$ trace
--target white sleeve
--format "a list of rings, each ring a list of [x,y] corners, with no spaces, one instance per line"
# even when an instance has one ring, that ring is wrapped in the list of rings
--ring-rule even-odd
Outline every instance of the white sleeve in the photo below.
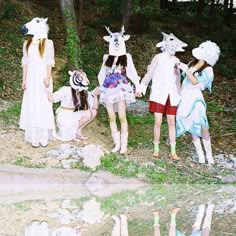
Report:
[[[63,87],[61,88],[57,91],[53,93],[53,103],[55,103],[59,102],[63,100],[66,94],[66,87]]]
[[[29,63],[29,59],[26,49],[27,41],[25,41],[23,45],[23,52],[22,63],[22,67],[24,65],[28,65]]]
[[[149,83],[153,77],[154,72],[158,63],[158,56],[159,58],[158,53],[152,60],[150,64],[147,68],[147,72],[141,82],[141,85],[142,91],[145,95],[147,87]]]
[[[103,61],[102,66],[99,72],[98,77],[99,85],[102,85],[105,79],[106,75],[106,67],[105,63],[108,57],[108,56],[106,53],[103,57]]]
[[[127,54],[127,61],[126,74],[128,78],[132,81],[136,88],[139,87],[139,83],[140,77],[138,75],[132,59],[132,56],[131,55],[127,53],[126,56]]]
[[[46,40],[45,51],[45,64],[48,66],[52,66],[53,68],[55,63],[54,54],[54,45],[52,40]]]

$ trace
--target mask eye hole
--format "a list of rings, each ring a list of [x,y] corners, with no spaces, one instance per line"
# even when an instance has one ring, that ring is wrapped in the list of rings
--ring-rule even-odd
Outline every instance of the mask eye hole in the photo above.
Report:
[[[171,38],[170,37],[170,41],[173,41],[175,39]]]
[[[35,22],[39,23],[41,21],[38,20]]]

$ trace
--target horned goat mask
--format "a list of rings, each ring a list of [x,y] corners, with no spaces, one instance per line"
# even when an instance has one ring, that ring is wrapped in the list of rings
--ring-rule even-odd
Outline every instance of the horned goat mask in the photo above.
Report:
[[[127,41],[130,37],[130,35],[124,35],[125,29],[124,31],[124,26],[122,26],[121,31],[122,32],[118,32],[112,33],[109,27],[105,27],[107,31],[109,34],[109,36],[105,36],[103,37],[105,41],[109,43],[109,55],[115,56],[119,56],[124,55],[126,54],[126,50],[125,41]]]
[[[196,48],[192,50],[192,54],[195,58],[199,60],[203,60],[207,62],[209,65],[214,66],[218,60],[219,58],[220,53],[220,49],[217,44],[209,40],[200,44],[199,47]]]
[[[163,32],[162,31],[163,39],[163,40],[156,45],[156,47],[160,47],[162,51],[162,52],[166,52],[170,54],[171,55],[175,55],[176,52],[181,52],[186,51],[182,48],[188,46],[187,44],[180,40],[174,35],[171,33],[172,34],[167,34]]]
[[[33,39],[39,39],[48,38],[48,35],[49,27],[47,23],[48,18],[41,18],[38,17],[34,18],[29,22],[25,24],[21,27],[21,32],[25,35],[33,35]]]

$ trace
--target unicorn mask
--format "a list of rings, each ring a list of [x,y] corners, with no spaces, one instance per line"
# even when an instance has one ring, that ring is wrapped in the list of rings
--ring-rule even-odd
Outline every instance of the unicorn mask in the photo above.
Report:
[[[105,27],[110,36],[105,36],[103,37],[106,42],[109,42],[109,55],[115,56],[119,56],[124,55],[126,54],[126,50],[125,41],[127,41],[130,37],[130,35],[124,35],[125,29],[124,31],[124,26],[122,26],[121,31],[122,32],[118,32],[112,33],[109,28],[110,27]]]
[[[220,49],[217,45],[216,43],[210,41],[206,41],[206,42],[201,43],[198,48],[193,49],[192,51],[192,55],[199,60],[203,60],[207,62],[209,65],[214,66],[218,60],[219,58],[220,53]]]
[[[73,89],[81,91],[83,90],[87,90],[90,83],[87,77],[86,73],[81,70],[73,70],[75,71],[70,71],[68,72],[70,76],[70,85]]]
[[[187,46],[189,46],[188,45],[180,40],[175,36],[172,33],[170,34],[169,35],[163,32],[162,33],[163,37],[163,41],[158,43],[156,46],[157,47],[161,47],[161,50],[170,54],[171,55],[175,55],[176,52],[181,52],[186,51],[182,48]]]
[[[33,35],[33,39],[39,39],[48,38],[48,34],[49,28],[47,22],[48,18],[43,18],[35,17],[37,18],[33,18],[32,20],[21,27],[21,31],[24,35],[28,34],[29,35]]]

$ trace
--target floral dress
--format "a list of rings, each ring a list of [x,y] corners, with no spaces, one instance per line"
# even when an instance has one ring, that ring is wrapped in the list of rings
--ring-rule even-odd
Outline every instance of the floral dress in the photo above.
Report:
[[[209,129],[208,118],[207,120],[206,111],[207,106],[202,93],[203,90],[207,89],[211,92],[212,83],[214,78],[214,75],[212,67],[207,67],[201,72],[197,72],[194,74],[198,81],[198,84],[194,85],[191,82],[184,73],[185,77],[182,84],[181,101],[179,105],[177,110],[176,123],[176,133],[177,137],[182,136],[186,131],[196,136],[202,137],[202,125]],[[190,68],[190,71],[193,71],[194,68]]]
[[[140,78],[138,75],[134,66],[132,58],[130,54],[126,54],[127,58],[127,67],[125,68],[119,65],[117,67],[115,59],[112,67],[106,67],[105,63],[109,55],[105,55],[103,64],[98,76],[100,87],[99,87],[101,92],[100,97],[100,103],[105,106],[108,103],[115,105],[115,111],[117,111],[116,107],[116,103],[125,99],[127,107],[131,104],[136,102],[134,90],[133,86],[130,83],[128,79],[130,79],[136,87],[139,86],[139,82]]]

